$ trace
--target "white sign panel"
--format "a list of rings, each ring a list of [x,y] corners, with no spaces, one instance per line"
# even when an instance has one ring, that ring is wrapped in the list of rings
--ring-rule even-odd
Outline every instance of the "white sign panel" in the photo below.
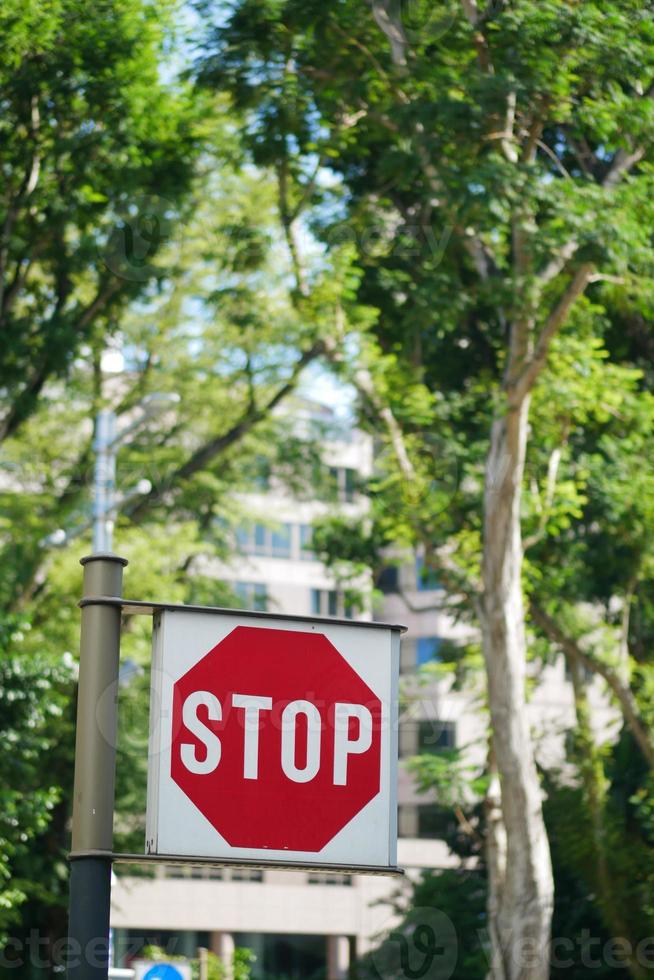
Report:
[[[148,853],[193,858],[268,861],[384,869],[396,865],[397,724],[400,627],[216,611],[194,611],[177,608],[160,611],[155,617],[151,709],[146,846]]]

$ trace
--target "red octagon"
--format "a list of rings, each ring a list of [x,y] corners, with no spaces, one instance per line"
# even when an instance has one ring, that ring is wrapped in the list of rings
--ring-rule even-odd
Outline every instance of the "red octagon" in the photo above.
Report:
[[[381,702],[325,636],[319,633],[238,626],[174,684],[171,777],[231,847],[318,852],[380,791]],[[308,781],[298,782],[288,776],[282,766],[282,718],[285,707],[295,701],[313,704],[319,713],[319,769]],[[251,751],[247,778],[245,708],[233,706],[234,695],[272,698],[272,708],[258,711],[256,729],[248,744],[258,748],[256,779],[253,776]],[[295,717],[292,742],[295,766],[309,775],[308,716],[300,711]],[[343,735],[337,750],[343,784],[337,784],[335,761],[336,714],[344,711],[348,719],[345,738],[356,748],[343,759]],[[206,692],[214,707],[195,701],[195,709],[186,715],[196,734],[184,723],[184,703],[196,692]],[[206,766],[210,751],[220,759],[210,773],[189,771],[189,757]],[[369,732],[364,740],[360,727],[363,723],[351,706],[362,705]],[[318,722],[314,711],[312,757],[315,764]],[[214,698],[218,699],[220,718],[216,718]]]

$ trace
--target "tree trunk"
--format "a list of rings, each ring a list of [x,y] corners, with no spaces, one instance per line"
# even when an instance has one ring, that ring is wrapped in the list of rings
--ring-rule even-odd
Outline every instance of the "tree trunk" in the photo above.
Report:
[[[491,736],[488,764],[489,784],[485,800],[486,838],[486,857],[488,881],[487,924],[488,934],[490,938],[490,962],[489,976],[495,978],[505,977],[501,938],[498,932],[498,920],[506,874],[507,840],[502,810],[501,791]]]
[[[490,451],[487,459],[484,504],[484,532],[482,638],[488,681],[488,694],[494,752],[501,785],[502,812],[506,835],[506,862],[504,882],[491,876],[488,911],[490,932],[501,949],[494,949],[490,977],[494,980],[547,980],[549,973],[549,946],[553,900],[553,880],[549,847],[543,819],[541,793],[535,765],[526,710],[526,638],[521,577],[523,556],[520,510],[528,426],[529,400],[528,396],[496,418],[492,426]]]

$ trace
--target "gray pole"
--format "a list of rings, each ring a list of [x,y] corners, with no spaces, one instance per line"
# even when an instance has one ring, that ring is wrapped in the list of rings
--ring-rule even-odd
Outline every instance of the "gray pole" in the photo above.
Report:
[[[68,980],[107,980],[108,968],[111,864],[117,724],[117,687],[119,666],[121,610],[119,606],[91,603],[83,605],[81,616],[80,662],[78,694],[69,909]],[[94,554],[81,560],[84,570],[84,599],[102,596],[122,597],[122,568],[128,563],[125,559],[109,554]]]
[[[117,441],[116,428],[116,414],[109,410],[102,410],[97,414],[94,446],[95,454],[93,521],[93,541],[92,550],[94,554],[111,552],[113,532],[113,519]]]

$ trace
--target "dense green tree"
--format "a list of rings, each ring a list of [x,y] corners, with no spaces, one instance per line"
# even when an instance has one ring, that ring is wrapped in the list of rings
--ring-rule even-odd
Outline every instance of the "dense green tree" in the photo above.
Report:
[[[154,271],[155,257],[182,209],[198,149],[198,105],[182,85],[163,82],[162,59],[171,42],[177,0],[108,0],[94,5],[75,0],[16,3],[12,0],[0,9],[0,33],[3,56],[0,71],[0,173],[0,328],[4,337],[0,362],[0,441],[15,431],[33,411],[48,380],[65,377],[81,345],[101,329],[110,330],[124,304],[144,290]]]
[[[38,653],[27,658],[20,649],[29,630],[29,622],[15,618],[3,618],[0,633],[0,739],[3,749],[0,759],[0,941],[6,936],[7,930],[19,920],[19,906],[29,898],[46,894],[47,885],[36,877],[15,875],[16,868],[34,845],[34,840],[44,831],[51,813],[61,797],[61,788],[55,771],[42,772],[43,759],[57,739],[62,737],[65,724],[65,692],[71,676],[72,662],[62,657],[56,665],[46,664],[47,658]]]

